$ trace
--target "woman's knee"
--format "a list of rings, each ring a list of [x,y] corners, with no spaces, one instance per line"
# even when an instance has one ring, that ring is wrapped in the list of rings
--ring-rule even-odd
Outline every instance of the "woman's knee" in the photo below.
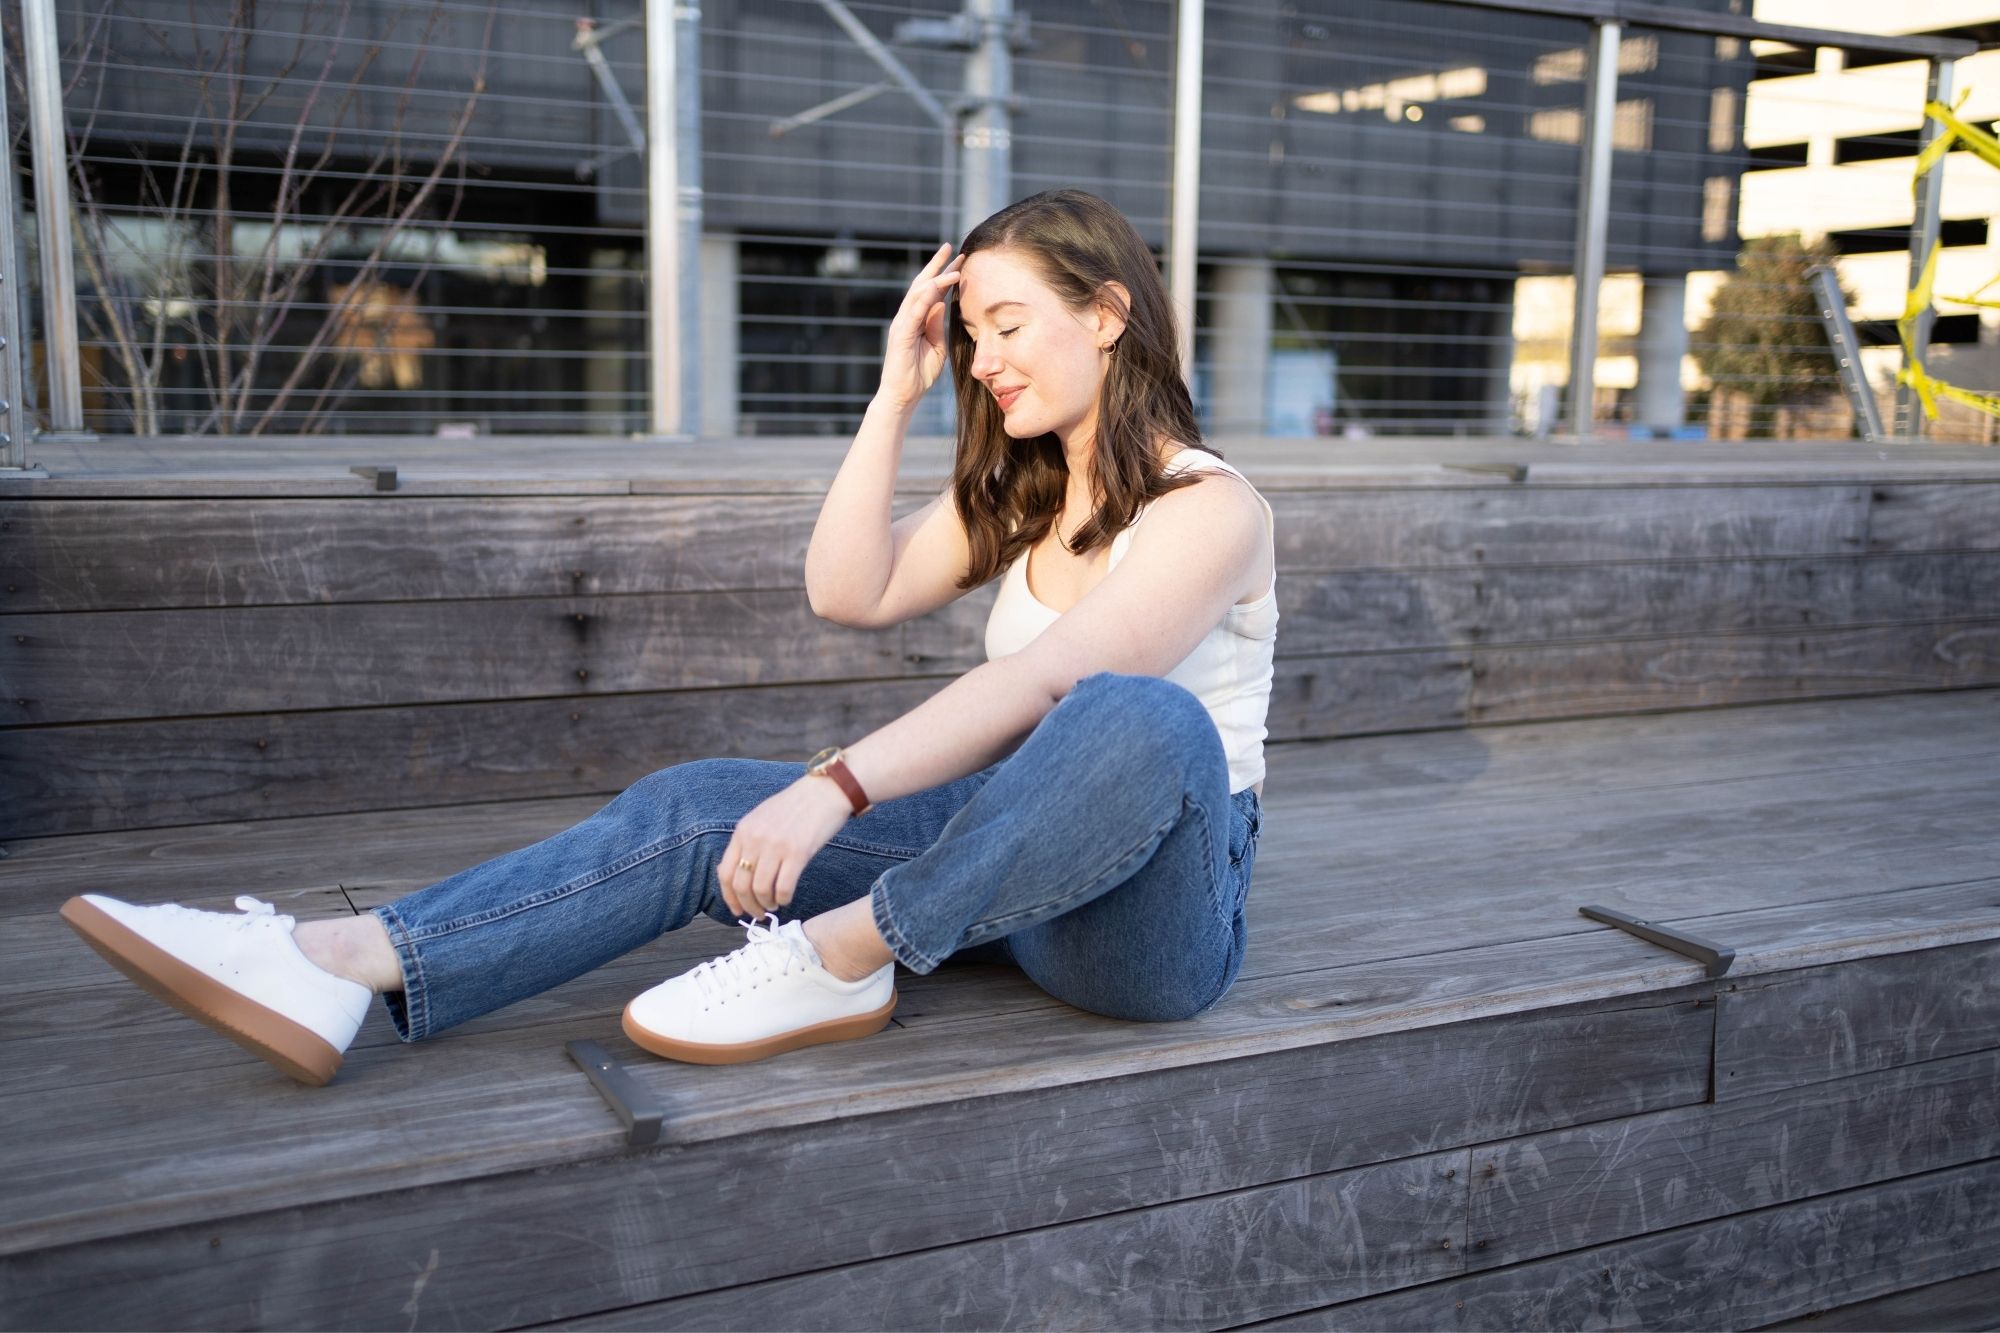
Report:
[[[1146,721],[1154,724],[1152,731],[1163,718],[1192,723],[1209,721],[1205,705],[1185,686],[1162,677],[1139,674],[1100,672],[1081,678],[1061,703],[1115,721]]]
[[[722,757],[687,761],[648,773],[627,787],[621,797],[656,812],[694,818],[734,820],[796,778],[804,766],[763,760]]]

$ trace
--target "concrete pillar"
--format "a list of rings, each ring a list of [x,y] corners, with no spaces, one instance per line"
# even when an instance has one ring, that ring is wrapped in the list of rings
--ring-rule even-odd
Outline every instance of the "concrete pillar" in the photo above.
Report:
[[[1686,275],[1654,276],[1643,276],[1641,322],[1637,342],[1636,425],[1668,432],[1684,424],[1685,396],[1682,384],[1682,364],[1689,343],[1685,317]]]
[[[1208,343],[1210,348],[1211,424],[1216,434],[1264,434],[1268,427],[1268,391],[1272,330],[1273,265],[1259,258],[1231,259],[1215,262]]]
[[[701,419],[697,431],[704,438],[734,437],[739,431],[739,242],[734,233],[710,233],[700,238],[699,361]]]

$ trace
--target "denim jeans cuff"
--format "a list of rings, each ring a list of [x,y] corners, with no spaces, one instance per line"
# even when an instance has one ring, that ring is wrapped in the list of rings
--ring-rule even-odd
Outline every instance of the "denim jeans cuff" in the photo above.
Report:
[[[938,967],[942,960],[930,960],[920,953],[894,924],[882,881],[878,878],[870,888],[869,899],[874,923],[896,960],[917,974],[928,974]]]
[[[407,926],[392,906],[386,904],[369,909],[382,923],[396,952],[404,979],[404,989],[400,992],[384,992],[381,997],[401,1042],[410,1043],[423,1039],[429,1032],[429,1012],[421,959],[414,946]]]

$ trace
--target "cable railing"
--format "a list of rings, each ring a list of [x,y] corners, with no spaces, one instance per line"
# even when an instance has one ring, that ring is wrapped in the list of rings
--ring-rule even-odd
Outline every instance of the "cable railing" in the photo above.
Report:
[[[38,6],[52,19],[60,146],[76,261],[66,291],[27,310],[37,364],[74,366],[77,388],[7,396],[45,431],[148,435],[370,433],[848,436],[873,392],[887,320],[939,235],[963,236],[977,205],[1064,184],[1101,193],[1129,215],[1170,266],[1176,118],[1194,100],[1174,57],[1181,6],[1169,0],[1042,6],[1023,0],[707,0],[697,20],[659,0],[594,0],[579,6],[470,0],[238,0],[193,8],[165,0],[28,0],[5,16],[11,145],[28,162],[34,70],[22,16]],[[1434,434],[1636,438],[1847,437],[1863,431],[1857,383],[1903,437],[1993,439],[1989,418],[1924,419],[1898,386],[1912,255],[1939,241],[1939,274],[1968,273],[1996,201],[1953,160],[1940,205],[1851,183],[1910,171],[1931,130],[1912,79],[1960,65],[1973,119],[2000,117],[2000,59],[1964,42],[1751,28],[1715,0],[1650,25],[1532,0],[1305,0],[1285,7],[1212,0],[1204,5],[1191,373],[1204,428],[1222,435],[1388,437]],[[1929,319],[1926,343],[1973,377],[2000,321],[1955,307]],[[1833,268],[1858,351],[1843,367],[1810,273]],[[675,65],[649,87],[648,19],[666,15]],[[36,191],[24,190],[23,269],[42,267]],[[913,429],[949,432],[951,395],[938,391]],[[660,126],[680,149],[680,176],[665,178]]]

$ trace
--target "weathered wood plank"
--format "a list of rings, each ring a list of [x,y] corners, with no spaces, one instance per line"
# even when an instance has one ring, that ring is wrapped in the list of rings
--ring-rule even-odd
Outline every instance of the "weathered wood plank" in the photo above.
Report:
[[[0,613],[244,607],[304,604],[797,588],[821,497],[721,492],[708,494],[437,497],[403,494],[336,499],[78,500],[57,506],[19,499],[0,502]],[[1670,493],[1651,487],[1578,493],[1559,489],[1480,486],[1416,489],[1395,500],[1376,492],[1273,493],[1281,572],[1624,561],[1656,564],[1694,556],[1754,566],[1757,558],[1858,553],[1866,493],[1851,483],[1824,487],[1698,487]],[[908,513],[940,486],[914,479],[899,485],[896,511]],[[155,561],[131,561],[135,547],[160,552]]]
[[[647,773],[678,762],[720,755],[805,760],[800,736],[860,736],[894,719],[945,687],[947,678],[914,678],[510,701],[502,703],[307,712],[21,729],[0,746],[0,837],[15,838],[98,830],[509,799],[615,793]]]
[[[1472,1149],[1467,1244],[1471,1268],[1491,1268],[1886,1180],[2000,1156],[2000,1052],[1991,1050],[1715,1103],[1707,1103],[1479,1145]],[[1946,950],[1913,956],[1927,960]]]
[[[1885,1329],[1953,1330],[1961,1333],[2000,1330],[2000,1267],[1835,1308],[1813,1310],[1802,1317],[1763,1326],[1762,1333],[1799,1333],[1810,1329],[1818,1333],[1876,1333]]]
[[[1282,1329],[1483,1330],[1605,1328],[1704,1329],[1756,1327],[1829,1305],[1858,1301],[2000,1265],[2000,1163],[1990,1160],[1738,1215],[1565,1255],[1306,1312],[1263,1325]]]
[[[1557,955],[1542,943],[1496,948],[1482,961],[1454,955],[1456,974],[1442,975],[1435,959],[1390,960],[1311,976],[1290,975],[1241,983],[1223,1005],[1193,1024],[1119,1024],[1057,1005],[1029,1013],[974,1015],[933,1023],[914,1008],[907,1024],[854,1049],[818,1048],[780,1060],[697,1072],[647,1060],[610,1033],[614,1003],[581,1034],[605,1039],[668,1106],[670,1141],[695,1142],[990,1094],[1027,1091],[1292,1050],[1346,1046],[1365,1037],[1455,1027],[1466,1020],[1515,1013],[1519,1022],[1561,1019],[1535,1007],[1570,1002],[1598,1010],[1592,1033],[1644,1030],[1647,1059],[1690,1071],[1680,1103],[1707,1096],[1708,1007],[1692,1002],[1713,992],[1693,964],[1656,963],[1649,953],[1623,974],[1604,969],[1638,941],[1598,938],[1574,941]],[[436,1122],[453,1146],[452,1172],[562,1161],[571,1149],[545,1116],[509,1115],[502,1126],[459,1101],[491,1102],[470,1091],[514,1059],[509,1033],[472,1040],[445,1038],[420,1051],[359,1050],[347,1076],[301,1108],[313,1114],[283,1145],[294,1158],[285,1186],[328,1185],[307,1168],[306,1144],[342,1189],[369,1183],[353,1159],[374,1108],[392,1107],[398,1121]],[[253,1061],[234,1070],[108,1086],[92,1123],[113,1140],[140,1124],[195,1136],[177,1152],[199,1154],[215,1141],[202,1122],[158,1123],[160,1106],[209,1105],[222,1087],[238,1097],[267,1097],[282,1080]],[[105,1200],[93,1167],[37,1154],[29,1161],[0,1163],[34,1196],[74,1196],[67,1225],[108,1225],[102,1210],[196,1205],[167,1195],[152,1181],[144,1201]],[[1508,1069],[1542,1048],[1569,1062],[1576,1083],[1567,1091],[1542,1093],[1550,1113],[1585,1120],[1577,1108],[1634,1085],[1633,1077],[1608,1075],[1598,1059],[1598,1037],[1527,1038],[1519,1030],[1490,1053]],[[1760,917],[1774,953],[1797,953],[1797,912],[1727,914],[1747,940]],[[1407,1083],[1430,1097],[1448,1076],[1416,1078],[1411,1058],[1399,1055],[1379,1065],[1374,1086]],[[509,1067],[505,1085],[525,1098],[550,1074]],[[37,1124],[33,1103],[0,1101],[12,1124]],[[535,1068],[545,1069],[546,1035],[530,1035]],[[1595,976],[1601,1002],[1584,1001],[1579,976]],[[1959,920],[1963,905],[1944,897],[1943,920]],[[524,1140],[506,1140],[518,1120],[536,1132]],[[1486,1073],[1466,1084],[1473,1091],[1492,1085]],[[1850,913],[1850,923],[1866,932],[1866,913]],[[231,1189],[232,1181],[203,1179],[204,1187]],[[356,1085],[372,1100],[348,1105]],[[1983,927],[2000,934],[2000,912]],[[240,1181],[229,1196],[247,1205]],[[968,1065],[964,1050],[989,1053]],[[1342,1102],[1365,1115],[1368,1101]]]
[[[1462,1271],[1465,1151],[1414,1158],[978,1241],[639,1306],[566,1322],[561,1327],[595,1329],[927,1329],[950,1330],[1108,1328],[1211,1329],[1292,1312],[1313,1301],[1347,1299],[1444,1278]]]
[[[751,686],[962,673],[985,659],[980,636],[997,588],[989,586],[916,623],[877,632],[847,628],[813,616],[798,589],[269,608],[12,616],[0,641],[0,697],[9,723],[49,724],[557,697],[583,697],[667,689]]]
[[[2000,684],[2000,621],[1961,620],[1923,624],[1799,629],[1791,633],[1729,634],[1471,650],[1472,691],[1466,717],[1472,722],[1520,721],[1643,708],[1688,708],[1742,702],[1914,689],[1939,689]]]
[[[1718,994],[1715,1096],[1720,1101],[2000,1046],[2000,942],[1989,941],[1740,979],[1722,987]]]
[[[1950,483],[1883,480],[1872,485],[1867,550],[1881,552],[1993,550],[2000,547],[2000,484],[1972,482]]]
[[[2000,751],[2000,691],[1985,689],[1634,715],[1499,727],[1270,745],[1260,867],[1269,867],[1291,845],[1344,856],[1350,839],[1420,808],[1441,825],[1474,818],[1491,803],[1548,809],[1579,791],[1623,791],[1959,757]],[[336,879],[430,882],[570,826],[599,809],[609,797],[589,796],[429,809],[148,829],[18,841],[0,863],[0,916],[19,906],[53,909],[73,893],[159,896],[196,884],[222,895],[325,885]]]
[[[1320,1053],[1298,1059],[1340,1071],[1343,1135],[1361,1134],[1371,1103],[1400,1085],[1429,1040],[1370,1048],[1361,1039],[1480,1018],[1515,1024],[1492,1051],[1448,1057],[1456,1073],[1483,1087],[1535,1069],[1547,1126],[1706,1098],[1712,1022],[1704,987],[1548,1009],[1548,989],[1526,993],[1514,1010],[1490,988],[1482,1003],[1438,1002],[1436,993],[1461,986],[1432,966],[1354,978],[1381,987],[1382,997],[1348,994],[1311,1006],[1297,1001],[1326,991],[1299,977],[1251,984],[1204,1019],[1182,1024],[1127,1024],[1054,1004],[1008,1013],[1002,1005],[944,1006],[934,1018],[915,1002],[900,1023],[863,1043],[811,1049],[755,1065],[691,1069],[641,1054],[616,1031],[616,1016],[630,990],[566,1028],[448,1034],[416,1048],[385,1043],[354,1048],[340,1077],[326,1089],[301,1090],[247,1055],[222,1066],[94,1085],[89,1134],[63,1134],[61,1152],[29,1132],[0,1144],[0,1166],[21,1192],[0,1209],[0,1247],[15,1249],[74,1237],[71,1227],[105,1235],[181,1210],[175,1219],[345,1194],[370,1186],[369,1162],[402,1184],[562,1162],[605,1151],[595,1114],[557,1129],[549,1115],[573,1104],[566,1093],[579,1074],[560,1057],[563,1035],[601,1039],[668,1108],[667,1142],[705,1141],[956,1100],[1044,1089],[1301,1049]],[[0,1092],[0,1114],[19,1127],[72,1122],[64,1094]],[[271,1145],[237,1159],[241,1145],[215,1136],[212,1117],[251,1114],[272,1133]],[[135,1177],[131,1194],[104,1186],[137,1145],[162,1169]],[[235,1048],[189,1023],[183,1037],[226,1055]],[[284,1180],[264,1181],[268,1151],[291,1155]],[[595,974],[575,984],[602,1000],[617,978]],[[398,1126],[386,1162],[376,1136],[384,1123]],[[451,1138],[405,1138],[403,1127],[419,1124]],[[505,1117],[482,1082],[505,1084]],[[993,977],[993,986],[1027,987],[1021,979]]]
[[[437,602],[386,599],[336,605],[16,615],[0,640],[0,686],[12,725],[514,698],[832,678],[966,670],[984,659],[983,630],[998,588],[991,584],[920,620],[880,632],[849,629],[813,616],[796,587],[705,592],[495,597]],[[1279,577],[1286,657],[1515,646],[1616,636],[1652,638],[1867,623],[1928,627],[1931,620],[2000,611],[2000,555],[1951,554],[1852,560],[1724,562],[1608,566],[1583,579],[1574,570],[1368,571]]]
[[[798,734],[862,734],[893,719],[948,683],[948,677],[911,677],[865,682],[615,695],[25,728],[0,747],[0,837],[36,836],[236,819],[615,791],[658,766],[713,754],[792,757]],[[1279,659],[1269,718],[1270,742],[1481,720],[1545,720],[1582,713],[1713,704],[2000,681],[2000,624],[1817,630],[1771,637],[1741,636],[1423,654]]]
[[[1336,569],[1497,565],[1593,564],[1616,560],[1667,561],[1686,558],[1850,554],[1865,549],[1868,491],[1864,486],[1836,483],[1816,486],[1612,487],[1587,492],[1526,485],[1435,491],[1413,489],[1383,493],[1331,489],[1302,503],[1271,496],[1277,529],[1293,547],[1292,564],[1300,568]]]
[[[805,497],[619,496],[404,498],[254,501],[207,500],[0,502],[0,610],[11,613],[173,609],[798,588],[820,501]],[[899,497],[898,510],[914,509],[922,496]],[[133,550],[151,551],[156,558],[134,561]]]
[[[349,1282],[351,1273],[381,1271],[391,1246],[405,1247],[388,1272],[429,1270],[423,1296],[460,1323],[499,1326],[572,1315],[1413,1156],[1589,1117],[1610,1118],[1702,1098],[1706,1011],[1682,1005],[1585,1006],[1000,1094],[968,1066],[957,1097],[877,1116],[853,1106],[829,1121],[776,1120],[757,1133],[740,1125],[697,1148],[617,1153],[615,1119],[554,1094],[588,1086],[577,1073],[555,1078],[560,1047],[498,1071],[485,1042],[440,1042],[435,1050],[368,1069],[372,1081],[281,1096],[217,1074],[108,1091],[91,1161],[74,1140],[62,1143],[63,1163],[8,1162],[36,1213],[1,1228],[0,1320],[15,1326],[130,1322],[140,1310],[163,1324],[240,1322],[244,1308],[272,1326],[409,1322],[407,1285]],[[156,1169],[134,1170],[125,1135],[149,1124]],[[800,1199],[840,1212],[840,1227],[800,1227]],[[213,1122],[252,1123],[255,1142],[219,1142]],[[927,1059],[933,1070],[963,1059],[964,1046],[943,1042]],[[149,1273],[143,1290],[103,1281],[109,1272]],[[675,1075],[697,1097],[704,1070]],[[191,1251],[200,1262],[176,1268],[162,1258]],[[517,1169],[569,1161],[565,1171]]]
[[[1437,826],[1478,818],[1493,803],[1543,809],[1563,805],[1576,790],[1635,790],[1889,763],[1910,764],[2000,750],[2000,690],[1986,689],[1615,716],[1481,729],[1475,733],[1441,731],[1270,745],[1260,872],[1297,850],[1336,861],[1351,856],[1355,838],[1417,812]],[[17,841],[0,861],[0,916],[15,910],[51,910],[72,893],[99,890],[130,897],[157,897],[204,885],[218,895],[322,886],[337,881],[420,885],[576,823],[603,805],[608,794],[73,835]],[[1265,900],[1270,880],[1260,873],[1257,897]]]

